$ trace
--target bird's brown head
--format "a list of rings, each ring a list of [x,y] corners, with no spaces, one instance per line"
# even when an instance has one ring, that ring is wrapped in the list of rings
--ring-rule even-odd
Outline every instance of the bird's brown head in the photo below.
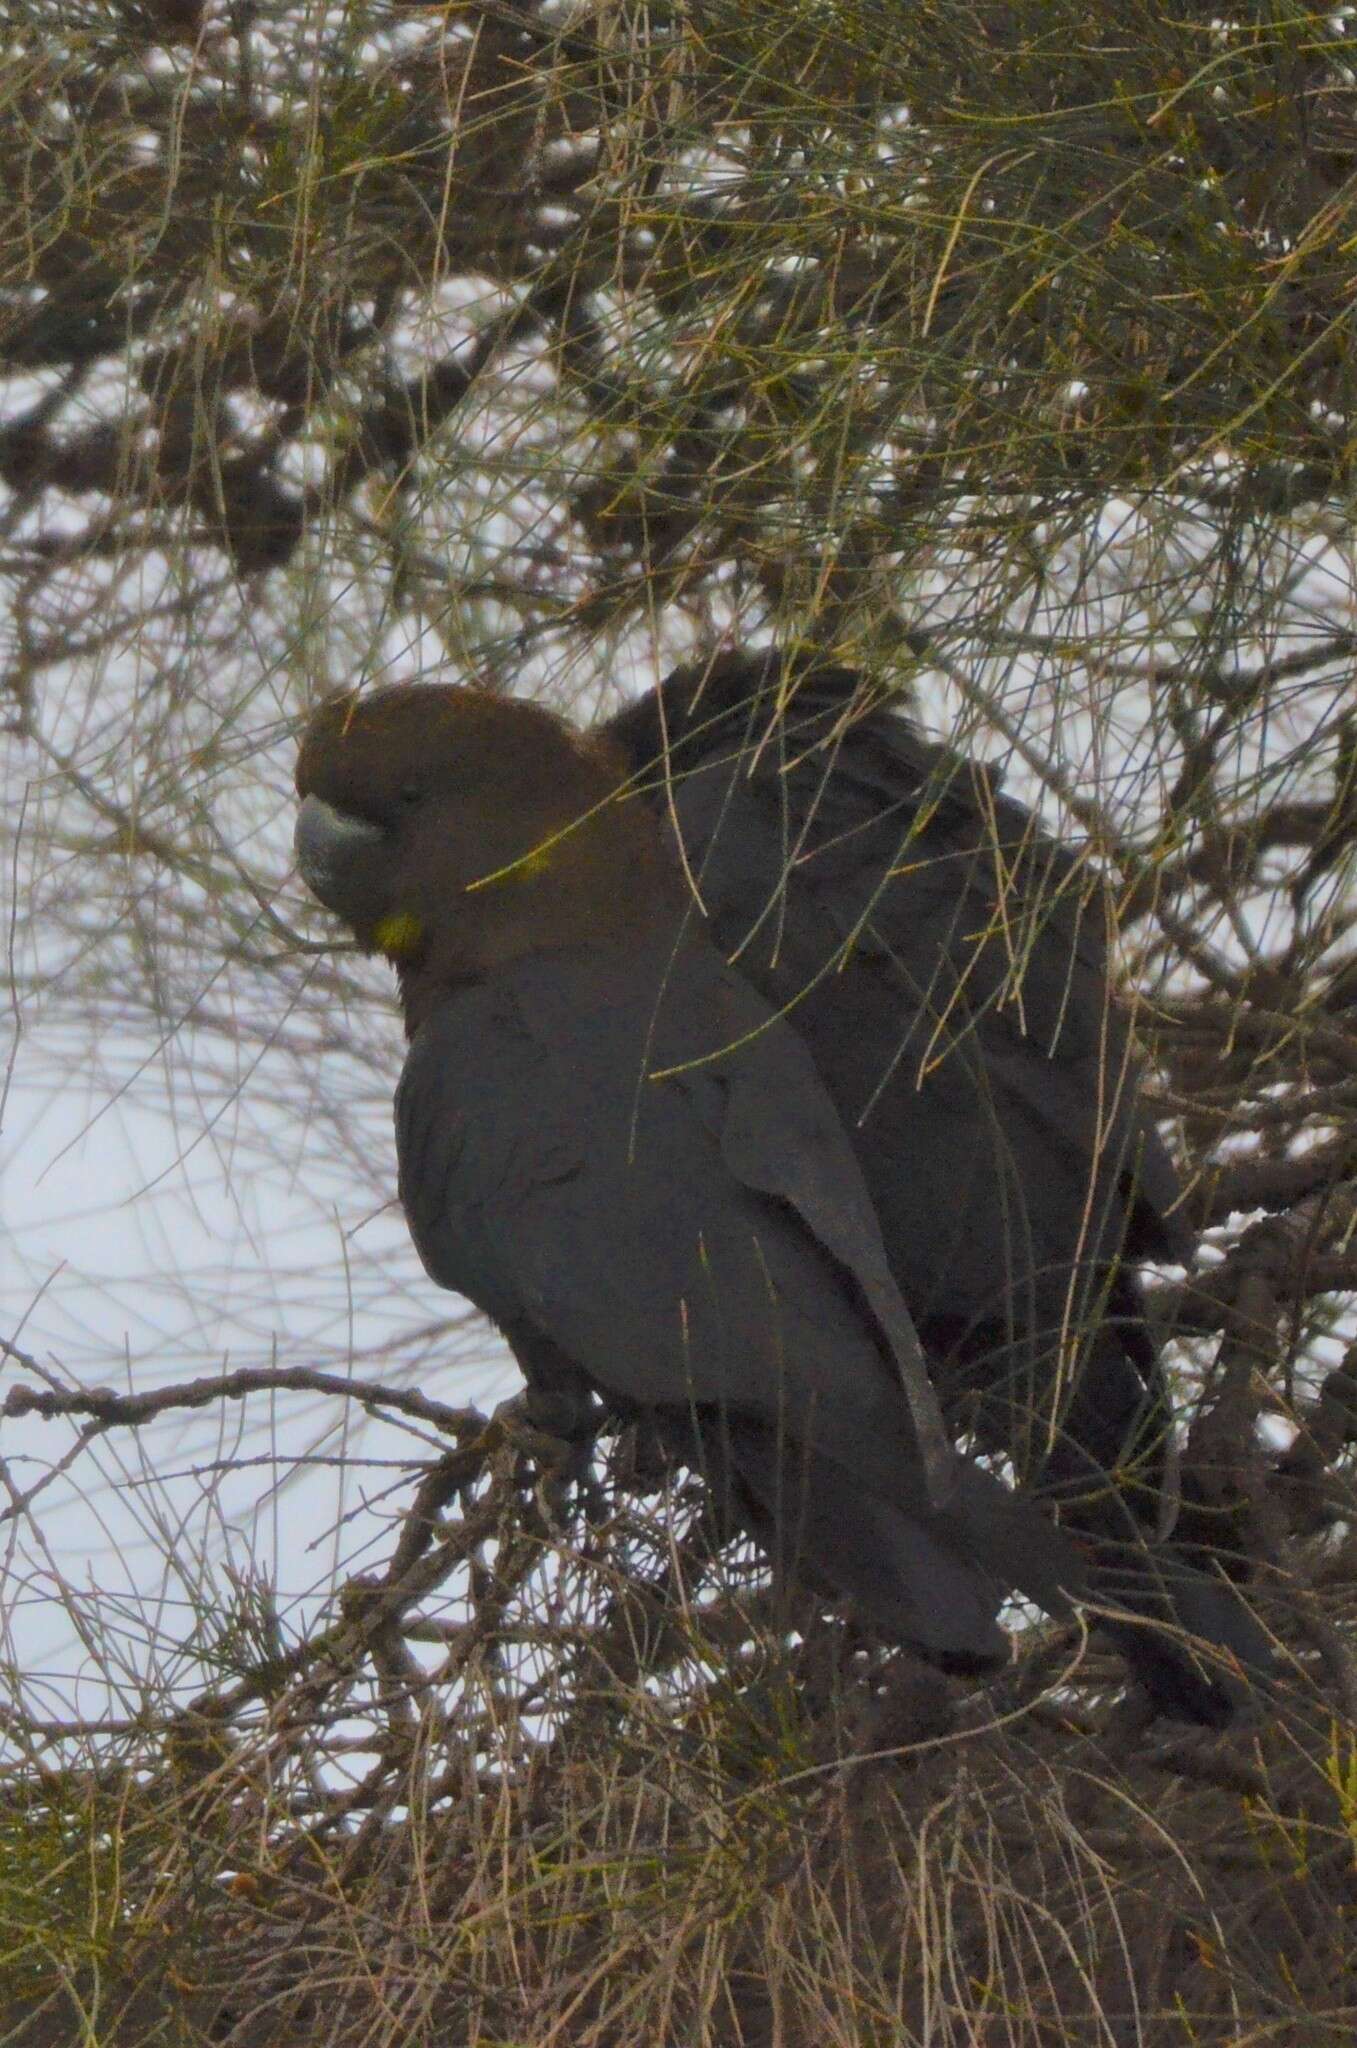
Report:
[[[438,989],[477,978],[521,954],[564,945],[627,942],[662,918],[671,921],[682,896],[649,808],[626,794],[626,762],[607,741],[580,733],[543,707],[462,686],[404,686],[331,699],[315,713],[303,738],[295,780],[302,803],[295,836],[300,873],[317,897],[349,924],[363,949],[383,952],[399,966],[410,1023]]]

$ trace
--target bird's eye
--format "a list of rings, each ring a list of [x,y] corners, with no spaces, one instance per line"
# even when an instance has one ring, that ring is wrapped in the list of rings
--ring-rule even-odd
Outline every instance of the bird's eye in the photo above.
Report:
[[[399,800],[403,806],[409,807],[417,804],[423,799],[423,786],[415,782],[408,782],[399,789]]]

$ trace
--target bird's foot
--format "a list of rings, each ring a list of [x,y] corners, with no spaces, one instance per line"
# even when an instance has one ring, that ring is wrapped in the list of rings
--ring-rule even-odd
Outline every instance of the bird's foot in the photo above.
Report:
[[[501,1433],[503,1441],[523,1459],[542,1505],[551,1521],[565,1520],[572,1491],[587,1481],[601,1411],[592,1410],[582,1417],[578,1401],[529,1388],[497,1404],[491,1422]]]

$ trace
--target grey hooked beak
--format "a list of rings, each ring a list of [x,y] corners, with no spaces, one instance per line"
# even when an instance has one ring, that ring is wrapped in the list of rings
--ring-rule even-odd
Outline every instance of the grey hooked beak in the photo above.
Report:
[[[382,854],[387,837],[382,828],[333,807],[314,794],[303,799],[297,819],[294,842],[299,872],[310,890],[328,908],[358,925],[382,914],[386,893]]]

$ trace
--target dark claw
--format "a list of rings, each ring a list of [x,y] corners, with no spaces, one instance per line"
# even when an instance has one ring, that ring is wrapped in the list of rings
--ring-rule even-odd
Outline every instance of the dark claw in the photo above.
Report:
[[[558,1487],[581,1483],[588,1473],[600,1411],[596,1410],[587,1418],[587,1435],[581,1431],[579,1404],[569,1398],[528,1389],[499,1403],[491,1419],[502,1431],[506,1440],[535,1467],[538,1479]]]

